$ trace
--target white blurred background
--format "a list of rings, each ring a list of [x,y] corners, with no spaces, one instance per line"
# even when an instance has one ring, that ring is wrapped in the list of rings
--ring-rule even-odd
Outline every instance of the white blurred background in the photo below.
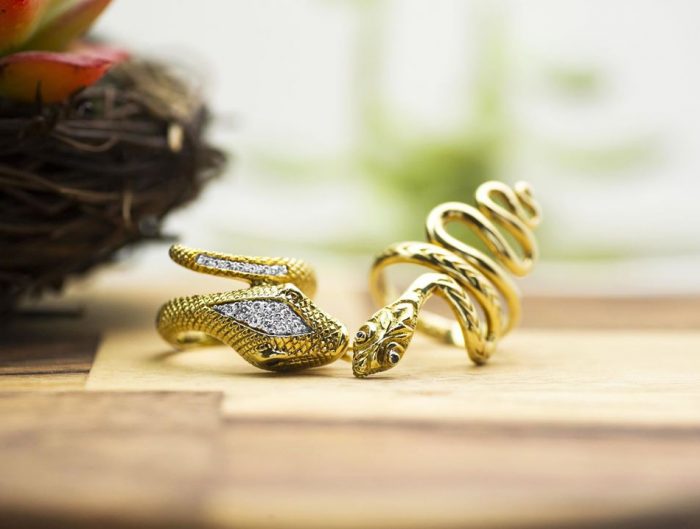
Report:
[[[700,291],[700,69],[700,3],[691,1],[587,0],[463,1],[443,0],[115,0],[96,27],[96,32],[131,49],[181,65],[211,98],[215,141],[231,154],[232,162],[225,176],[206,191],[201,201],[173,217],[169,227],[191,245],[240,253],[293,254],[322,253],[342,263],[369,263],[367,256],[399,238],[421,237],[424,214],[440,200],[469,200],[471,191],[482,179],[529,180],[542,204],[547,218],[541,230],[543,263],[526,288],[546,292],[649,294]]]

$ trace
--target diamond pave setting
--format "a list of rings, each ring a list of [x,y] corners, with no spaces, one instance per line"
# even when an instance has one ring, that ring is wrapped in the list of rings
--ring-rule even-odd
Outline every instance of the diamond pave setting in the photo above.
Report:
[[[268,300],[259,300],[255,301],[241,301],[217,305],[211,308],[225,316],[229,317],[252,328],[272,336],[296,336],[311,333],[312,329],[288,306],[283,302]]]
[[[288,270],[286,265],[267,265],[237,261],[226,259],[211,257],[204,254],[198,254],[195,262],[199,265],[220,270],[229,270],[239,272],[261,275],[267,275],[278,276],[287,274]]]

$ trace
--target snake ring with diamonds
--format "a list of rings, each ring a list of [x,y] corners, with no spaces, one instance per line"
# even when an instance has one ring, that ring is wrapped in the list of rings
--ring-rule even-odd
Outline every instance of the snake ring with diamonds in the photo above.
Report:
[[[164,339],[179,349],[196,346],[226,344],[238,352],[246,361],[259,368],[272,371],[286,371],[326,365],[343,356],[348,346],[348,334],[344,325],[321,310],[311,299],[316,287],[315,275],[310,266],[298,259],[240,256],[191,249],[175,244],[170,250],[170,256],[173,261],[193,271],[246,281],[251,287],[226,292],[175,298],[161,307],[156,322],[158,331]]]

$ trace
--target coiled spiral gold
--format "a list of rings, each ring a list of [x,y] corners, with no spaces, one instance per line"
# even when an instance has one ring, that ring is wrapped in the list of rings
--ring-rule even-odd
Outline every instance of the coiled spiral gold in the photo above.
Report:
[[[507,271],[516,276],[524,276],[530,271],[537,257],[537,245],[532,230],[540,223],[540,207],[533,197],[529,184],[520,181],[512,188],[500,182],[490,181],[480,185],[476,192],[476,207],[460,202],[450,202],[439,205],[430,212],[426,224],[427,242],[400,242],[391,245],[375,258],[370,275],[370,288],[374,301],[383,308],[376,312],[355,335],[353,346],[353,372],[359,378],[389,369],[400,361],[416,329],[445,341],[465,348],[470,358],[477,364],[484,364],[494,351],[497,341],[519,322],[521,311],[519,291]],[[385,268],[398,263],[407,263],[423,266],[435,272],[420,275],[399,298],[386,279]],[[494,256],[496,260],[451,235],[445,227],[452,222],[461,223],[473,231]],[[420,309],[432,293],[446,299],[457,320],[456,324],[441,316]],[[519,247],[519,252],[503,233],[509,235]]]

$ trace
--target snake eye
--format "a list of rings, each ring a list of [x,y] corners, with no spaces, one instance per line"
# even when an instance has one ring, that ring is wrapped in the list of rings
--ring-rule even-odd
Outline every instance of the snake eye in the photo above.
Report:
[[[365,325],[359,330],[357,332],[355,336],[355,342],[359,344],[364,343],[369,338],[370,332],[370,331],[367,325]]]
[[[360,330],[355,333],[355,344],[361,345],[369,340],[374,330],[370,323],[365,323],[360,329]]]
[[[395,365],[401,360],[403,352],[403,347],[395,342],[391,342],[388,346],[386,350],[385,357],[390,364]]]

